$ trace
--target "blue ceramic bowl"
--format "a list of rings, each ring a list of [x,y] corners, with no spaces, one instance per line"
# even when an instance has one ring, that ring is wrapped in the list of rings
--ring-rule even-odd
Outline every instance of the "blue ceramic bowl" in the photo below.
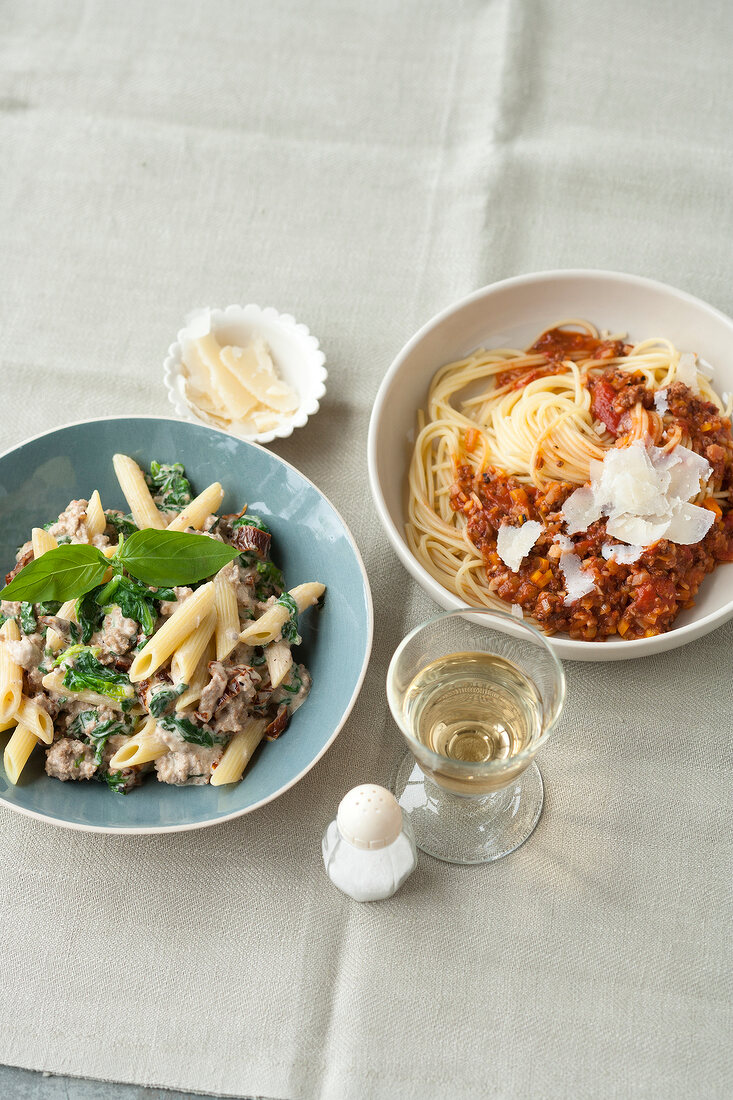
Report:
[[[334,740],[352,709],[364,678],[372,643],[373,617],[369,583],[356,544],[342,519],[322,493],[293,467],[266,450],[210,428],[172,419],[125,417],[81,422],[44,434],[0,456],[0,568],[3,573],[13,567],[17,546],[29,537],[31,529],[56,517],[69,501],[99,490],[104,507],[127,508],[113,472],[112,454],[123,451],[147,466],[151,460],[183,463],[196,491],[218,479],[226,490],[222,511],[239,511],[244,504],[265,519],[273,533],[273,558],[283,570],[289,587],[312,579],[327,585],[325,606],[303,617],[300,656],[313,675],[313,687],[307,702],[297,711],[286,733],[277,741],[261,746],[239,785],[220,787],[174,787],[157,782],[154,776],[124,797],[95,782],[61,782],[45,775],[41,750],[35,750],[16,787],[9,783],[0,765],[0,800],[8,807],[57,825],[102,832],[160,832],[198,828],[240,816],[277,797],[304,776]]]

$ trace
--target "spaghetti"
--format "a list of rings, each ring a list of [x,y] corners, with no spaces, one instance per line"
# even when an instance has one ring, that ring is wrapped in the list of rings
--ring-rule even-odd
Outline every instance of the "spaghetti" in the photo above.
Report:
[[[418,413],[418,433],[410,465],[407,540],[412,553],[440,584],[470,605],[502,607],[514,602],[548,631],[567,630],[575,637],[644,636],[667,629],[681,608],[689,605],[703,574],[730,555],[729,490],[733,480],[733,441],[730,424],[730,399],[725,406],[692,355],[679,352],[669,340],[650,339],[631,346],[619,335],[602,334],[587,321],[569,320],[546,329],[526,351],[511,349],[481,350],[439,369],[431,383],[426,411]],[[609,449],[637,442],[669,452],[679,445],[706,457],[713,471],[698,500],[716,512],[714,526],[699,547],[674,546],[665,539],[645,549],[640,561],[623,566],[608,561],[601,550],[617,543],[606,532],[604,519],[588,528],[597,544],[576,537],[574,547],[595,581],[595,590],[568,608],[557,540],[563,536],[562,504],[576,487],[588,483],[594,463],[602,462]],[[503,523],[517,526],[529,519],[541,520],[545,533],[516,574],[496,554],[496,536]],[[629,588],[660,554],[659,569],[680,573],[674,597],[642,614]]]

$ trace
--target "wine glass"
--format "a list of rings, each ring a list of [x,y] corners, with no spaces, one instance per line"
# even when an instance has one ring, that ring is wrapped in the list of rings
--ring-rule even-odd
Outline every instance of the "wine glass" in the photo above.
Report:
[[[533,758],[556,724],[564,702],[565,680],[563,669],[547,641],[535,628],[507,613],[469,607],[439,615],[414,629],[398,646],[388,669],[387,694],[391,712],[410,749],[398,766],[391,787],[413,828],[418,847],[436,858],[455,863],[473,864],[493,861],[512,852],[530,836],[540,817],[544,798],[542,777]]]

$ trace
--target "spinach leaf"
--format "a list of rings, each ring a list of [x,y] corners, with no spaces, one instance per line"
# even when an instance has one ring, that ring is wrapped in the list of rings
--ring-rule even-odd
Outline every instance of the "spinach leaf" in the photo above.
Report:
[[[280,684],[284,690],[292,695],[296,695],[302,687],[302,679],[298,667],[294,665],[292,668],[291,675],[289,679],[289,682]]]
[[[106,667],[100,663],[91,649],[85,648],[74,657],[74,665],[66,670],[63,680],[63,686],[75,691],[90,690],[119,701],[128,700],[133,696],[134,691],[127,675]]]
[[[266,663],[263,646],[255,646],[253,652],[251,662],[252,667],[258,667]]]
[[[160,719],[160,725],[169,732],[178,732],[184,741],[213,748],[215,738],[209,730],[199,727],[188,718],[169,715]]]
[[[34,614],[32,604],[27,602],[22,602],[20,608],[19,622],[21,630],[27,635],[33,634],[36,630],[37,624]]]
[[[109,738],[117,734],[130,734],[135,724],[134,720],[127,716],[107,720],[101,723],[97,722],[98,712],[95,708],[80,712],[68,728],[68,735],[89,741],[95,747],[94,762],[98,765],[102,763],[104,749]]]
[[[149,475],[146,475],[146,481],[157,503],[163,510],[180,512],[194,498],[190,483],[186,477],[183,465],[179,463],[163,464],[152,460]]]
[[[148,707],[150,714],[154,717],[160,717],[173,702],[177,698],[188,688],[188,684],[180,684],[175,687],[164,688],[151,695]]]
[[[153,634],[157,612],[154,607],[154,601],[176,600],[175,594],[171,588],[151,589],[137,580],[128,578],[118,574],[96,594],[96,602],[104,607],[105,612],[109,610],[109,606],[116,604],[124,616],[133,620],[140,624],[143,634],[148,636]]]
[[[234,547],[202,535],[166,530],[147,529],[135,533],[126,539],[119,553],[119,560],[127,571],[145,584],[157,586],[170,586],[189,585],[208,578],[238,556],[239,551]]]
[[[0,626],[1,628],[4,624],[10,617],[1,612],[0,613]]]
[[[281,593],[284,587],[284,580],[282,572],[274,563],[259,561],[256,566],[257,573],[259,578],[255,584],[255,595],[258,600],[265,601],[272,595]]]
[[[105,514],[108,524],[114,527],[119,534],[126,538],[139,529],[134,522],[130,514],[126,515],[116,510],[106,510]]]
[[[269,534],[270,530],[266,523],[259,516],[252,514],[246,514],[231,521],[231,526],[232,530],[242,527],[249,526],[257,528]]]
[[[104,614],[97,601],[97,594],[106,586],[98,586],[77,600],[75,608],[77,618],[81,633],[81,639],[84,644],[89,643],[93,635],[101,625]]]
[[[107,785],[109,789],[117,793],[125,795],[128,793],[127,782],[121,771],[102,773],[101,776],[98,772],[96,777]]]
[[[54,600],[49,600],[38,603],[37,607],[39,615],[46,615],[51,616],[56,614],[62,604],[58,601]]]
[[[0,593],[1,599],[22,600],[33,603],[49,600],[65,601],[82,595],[100,583],[110,563],[98,548],[85,544],[62,545],[47,552],[43,556],[28,563]]]
[[[297,605],[294,599],[288,592],[284,592],[277,600],[276,603],[286,608],[289,612],[289,618],[282,628],[282,636],[283,640],[287,641],[292,645],[300,644],[302,639],[298,633],[298,610]]]

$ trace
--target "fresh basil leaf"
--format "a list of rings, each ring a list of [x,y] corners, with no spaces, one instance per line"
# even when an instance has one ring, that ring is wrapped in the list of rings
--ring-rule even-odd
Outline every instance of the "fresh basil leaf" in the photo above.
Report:
[[[184,741],[213,748],[215,738],[208,729],[199,727],[188,718],[170,715],[161,718],[159,724],[169,732],[178,732]]]
[[[50,600],[62,602],[82,595],[99,584],[110,563],[96,547],[85,544],[70,544],[57,547],[47,552],[41,557],[30,562],[18,574],[0,593],[0,599],[19,600],[35,603]]]
[[[19,622],[21,630],[27,635],[33,634],[37,628],[37,624],[33,609],[32,603],[26,602],[22,602],[20,608]]]
[[[147,529],[132,534],[124,543],[119,553],[119,559],[126,570],[139,580],[148,585],[172,587],[192,584],[210,577],[240,554],[235,547],[201,535],[165,530]]]

